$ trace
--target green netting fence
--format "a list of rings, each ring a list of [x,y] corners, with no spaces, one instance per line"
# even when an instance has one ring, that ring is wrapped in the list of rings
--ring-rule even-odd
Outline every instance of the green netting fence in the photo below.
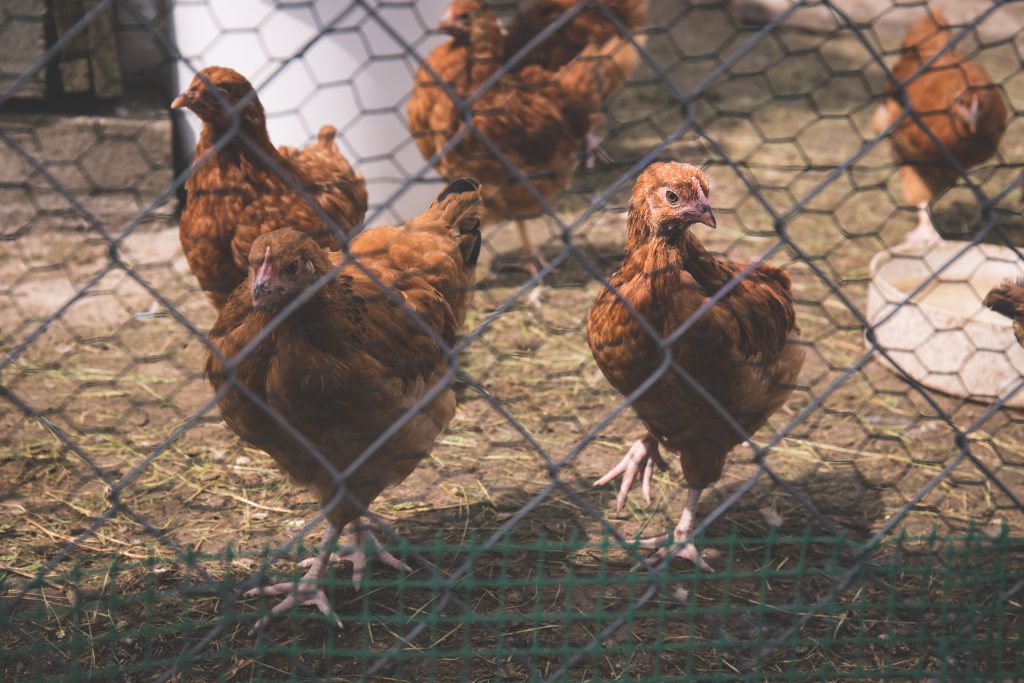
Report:
[[[1018,680],[1024,671],[1021,605],[1012,596],[1021,581],[1024,545],[1004,532],[995,535],[972,529],[964,535],[895,536],[868,548],[845,538],[775,532],[748,538],[734,527],[725,535],[703,540],[728,560],[720,573],[684,576],[630,570],[631,561],[614,539],[538,538],[529,544],[504,540],[485,550],[477,537],[453,546],[438,535],[433,544],[395,546],[403,560],[423,556],[438,567],[450,567],[473,554],[471,569],[455,583],[435,576],[371,573],[364,593],[353,597],[346,577],[330,578],[337,613],[346,623],[341,631],[319,613],[296,612],[275,635],[284,642],[272,646],[252,636],[250,628],[261,611],[260,598],[237,604],[239,563],[260,563],[266,557],[252,553],[191,554],[180,561],[116,561],[101,572],[79,567],[47,581],[47,586],[6,617],[2,671],[7,680],[49,678],[56,672],[68,680],[147,680],[173,669],[185,680],[285,678],[294,660],[325,676],[345,680],[367,675],[380,680],[479,680],[565,677],[574,680],[943,680],[988,681]],[[212,585],[189,580],[199,566],[221,578]],[[454,600],[437,599],[449,589]]]

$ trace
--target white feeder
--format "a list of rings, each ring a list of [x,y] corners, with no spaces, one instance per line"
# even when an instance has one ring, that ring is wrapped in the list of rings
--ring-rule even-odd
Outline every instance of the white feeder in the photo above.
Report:
[[[967,242],[941,242],[930,245],[901,245],[878,254],[871,261],[867,317],[874,327],[878,343],[906,373],[928,388],[982,402],[994,402],[1019,383],[1024,373],[1024,352],[1015,339],[1010,320],[983,307],[982,302],[987,292],[1007,278],[1024,276],[1024,264],[1013,250],[999,245],[982,244],[972,247]],[[1024,390],[1009,399],[1007,405],[1024,408]],[[913,298],[908,300],[909,295],[930,280]]]
[[[367,218],[373,224],[405,220],[421,212],[440,189],[440,182],[431,169],[423,180],[400,193],[404,182],[428,169],[405,124],[405,109],[418,65],[414,53],[424,58],[442,39],[428,33],[438,21],[449,0],[419,0],[398,6],[377,0],[372,13],[350,0],[175,0],[173,12],[175,39],[183,58],[177,65],[177,80],[182,89],[192,78],[196,70],[212,65],[227,66],[240,72],[253,83],[267,112],[269,133],[275,144],[300,145],[312,141],[321,125],[330,123],[339,129],[338,142],[347,158],[367,179],[371,208]],[[190,159],[200,124],[195,116],[185,113],[186,127],[178,126]],[[383,206],[385,210],[374,219],[374,209]]]

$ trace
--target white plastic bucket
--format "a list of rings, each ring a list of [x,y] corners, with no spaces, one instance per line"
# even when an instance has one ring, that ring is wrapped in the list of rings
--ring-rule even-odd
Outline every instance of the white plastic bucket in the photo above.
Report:
[[[1006,279],[1024,277],[1024,265],[1013,250],[1001,245],[981,244],[973,247],[964,242],[945,241],[930,245],[902,245],[876,254],[870,264],[870,282],[867,305],[867,320],[874,325],[877,341],[910,376],[931,389],[981,402],[993,402],[1004,397],[1019,384],[1024,373],[1024,351],[1015,339],[1011,321],[983,307],[982,301],[989,290]],[[1024,409],[1024,391],[1019,391],[1005,402],[1010,406]],[[908,295],[920,287],[921,292],[911,300]]]

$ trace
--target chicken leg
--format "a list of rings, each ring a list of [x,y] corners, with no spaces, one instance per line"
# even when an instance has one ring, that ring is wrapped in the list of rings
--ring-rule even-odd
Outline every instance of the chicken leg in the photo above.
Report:
[[[330,554],[329,563],[348,561],[352,563],[353,567],[352,583],[357,590],[361,589],[369,557],[364,549],[368,544],[373,547],[372,555],[380,562],[399,571],[411,571],[410,567],[383,548],[379,541],[370,529],[369,523],[362,517],[353,522],[348,533],[351,542],[345,545],[344,550]],[[299,566],[305,568],[314,566],[320,557],[313,557],[302,561]]]
[[[547,263],[540,253],[532,243],[526,226],[526,222],[522,220],[516,220],[515,222],[522,244],[522,257],[514,261],[507,262],[498,267],[502,270],[520,270],[525,272],[531,276],[536,276],[539,272],[539,270],[545,267]]]
[[[592,485],[596,487],[604,485],[621,475],[623,479],[617,497],[616,513],[621,511],[639,471],[643,468],[642,490],[645,503],[651,504],[651,485],[655,464],[663,471],[667,470],[667,465],[660,455],[657,441],[650,433],[635,442],[620,462]]]
[[[702,489],[689,488],[687,499],[679,522],[672,534],[672,546],[665,546],[669,534],[641,540],[640,547],[648,548],[659,547],[658,551],[652,556],[652,560],[663,558],[670,553],[675,557],[688,560],[700,567],[702,571],[710,573],[714,571],[703,559],[700,552],[689,540],[690,535],[695,525],[696,513]],[[673,546],[683,545],[673,552]]]
[[[262,629],[272,618],[297,606],[315,606],[325,615],[331,618],[338,627],[342,627],[342,622],[333,611],[321,583],[326,573],[332,549],[341,532],[328,522],[327,532],[315,558],[308,565],[308,572],[297,581],[290,581],[251,589],[245,593],[243,597],[266,596],[286,596],[255,624],[254,629]]]
[[[612,160],[608,153],[603,149],[603,137],[594,133],[587,133],[585,140],[585,156],[584,165],[587,170],[593,170],[600,160],[602,164],[608,165],[612,163]]]

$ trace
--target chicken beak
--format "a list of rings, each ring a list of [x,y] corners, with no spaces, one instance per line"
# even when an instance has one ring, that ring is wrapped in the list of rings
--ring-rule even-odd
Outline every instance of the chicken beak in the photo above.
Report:
[[[265,295],[270,288],[270,284],[274,274],[271,259],[271,248],[268,246],[265,253],[265,257],[260,267],[255,276],[253,283],[252,297],[255,302]]]
[[[454,13],[452,7],[448,7],[442,16],[436,28],[437,32],[447,33],[454,27],[455,23]]]
[[[453,7],[449,6],[441,18],[435,30],[440,33],[446,34],[453,37],[457,37],[460,35],[465,35],[467,31],[467,26],[457,18]]]
[[[979,120],[979,101],[978,96],[976,93],[971,96],[970,104],[964,104],[959,98],[954,104],[953,109],[955,113],[963,122],[969,134],[973,136],[977,131]]]
[[[718,226],[710,205],[705,201],[700,201],[692,203],[685,208],[682,213],[682,217],[688,224],[699,223],[714,229]]]
[[[691,223],[700,223],[713,229],[717,228],[717,223],[704,189],[695,177],[691,181],[695,197],[684,207],[684,214],[686,219]]]
[[[969,135],[973,136],[977,130],[977,113],[970,110],[964,107],[958,107],[956,111],[964,125]]]
[[[712,229],[716,229],[717,223],[714,215],[709,205],[704,205],[697,221]]]
[[[177,109],[188,106],[188,101],[185,94],[183,93],[174,99],[170,105],[171,110]]]

